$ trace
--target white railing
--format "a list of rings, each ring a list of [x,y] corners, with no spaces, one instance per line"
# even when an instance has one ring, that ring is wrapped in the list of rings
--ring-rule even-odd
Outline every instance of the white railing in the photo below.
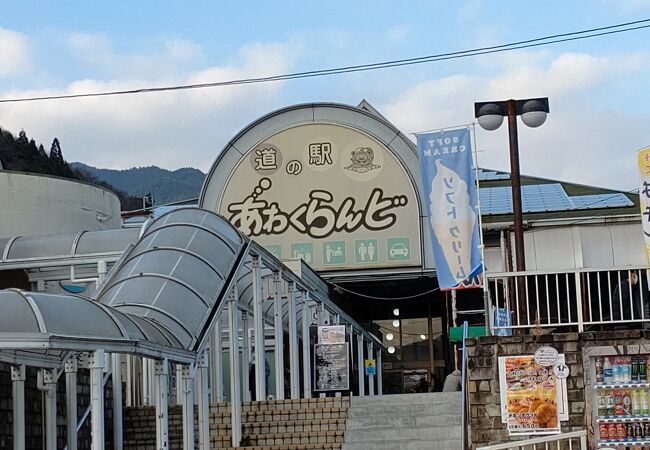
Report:
[[[492,310],[497,309],[497,314],[493,312],[490,323],[493,334],[504,334],[505,330],[539,328],[573,327],[580,331],[591,325],[629,324],[650,322],[650,292],[648,288],[648,267],[635,267],[614,270],[578,269],[569,271],[488,273],[486,277]]]
[[[514,441],[501,444],[480,447],[476,450],[587,450],[587,433],[584,429],[580,431],[572,432],[552,436],[529,439],[522,441]]]

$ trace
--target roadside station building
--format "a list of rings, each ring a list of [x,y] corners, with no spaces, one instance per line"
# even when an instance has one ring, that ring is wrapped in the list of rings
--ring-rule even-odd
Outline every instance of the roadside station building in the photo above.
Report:
[[[591,430],[590,442],[611,443],[592,430],[607,419],[594,410],[600,392],[614,387],[594,387],[596,359],[618,353],[644,353],[645,338],[641,330],[610,334],[599,329],[613,326],[636,327],[650,316],[640,299],[648,296],[637,195],[530,177],[523,179],[527,273],[512,271],[509,173],[479,170],[487,289],[439,291],[428,215],[415,144],[364,101],[358,107],[327,103],[294,105],[271,113],[248,125],[219,151],[206,179],[197,205],[172,209],[140,227],[36,237],[15,237],[1,242],[0,275],[21,270],[25,281],[15,290],[0,291],[0,371],[11,408],[1,411],[12,425],[0,429],[0,443],[17,448],[180,448],[206,449],[256,445],[260,448],[370,448],[364,439],[381,438],[372,448],[397,448],[394,439],[408,439],[413,448],[473,448],[522,436],[501,406],[516,399],[502,396],[500,356],[532,355],[541,347],[554,347],[568,368],[565,399],[553,397],[549,402],[567,401],[551,432]],[[412,405],[438,405],[439,410],[420,408],[432,416],[456,415],[447,422],[413,426],[425,441],[405,437],[389,429],[350,429],[356,398],[412,393],[411,400],[397,400],[396,412]],[[462,393],[431,394],[457,366],[467,376]],[[625,311],[613,292],[632,270],[641,281],[630,288]],[[463,359],[461,323],[467,321],[471,335]],[[57,391],[67,406],[57,429]],[[44,419],[32,423],[40,410]]]

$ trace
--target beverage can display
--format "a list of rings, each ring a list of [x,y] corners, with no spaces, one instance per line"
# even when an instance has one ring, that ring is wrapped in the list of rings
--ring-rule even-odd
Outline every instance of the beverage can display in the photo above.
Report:
[[[630,390],[624,390],[622,391],[623,403],[624,415],[627,416],[631,416],[632,414],[632,403]]]
[[[616,390],[615,392],[614,390],[615,406],[615,413],[613,413],[617,416],[624,416],[625,414],[624,399],[624,394],[622,390]]]
[[[646,422],[643,426],[644,432],[644,438],[650,439],[650,422]]]
[[[603,379],[605,384],[611,384],[613,381],[613,370],[610,359],[609,357],[605,357],[603,360]]]
[[[635,433],[636,432],[635,427],[633,423],[630,423],[626,424],[626,434],[628,438],[630,438],[636,436]]]
[[[615,414],[615,399],[614,394],[612,390],[607,390],[606,393],[605,397],[606,403],[606,416],[614,416]]]
[[[636,439],[642,439],[644,435],[642,423],[637,422],[633,424],[633,433],[630,435],[628,431],[628,437],[632,437],[632,436]]]
[[[641,413],[640,397],[640,393],[638,389],[634,389],[632,393],[632,414],[636,416],[640,415]],[[606,408],[606,398],[605,400],[605,410]]]
[[[617,424],[616,429],[617,439],[626,439],[627,435],[626,430],[626,428],[624,424]]]
[[[620,357],[620,380],[623,383],[629,383],[631,380],[631,357]]]
[[[639,363],[639,381],[644,383],[648,381],[647,372],[647,361],[645,356],[644,356],[640,358]]]
[[[615,357],[613,362],[612,365],[612,381],[615,385],[616,384],[621,382],[621,376],[622,368],[620,362],[620,358],[616,357]]]
[[[615,424],[611,423],[613,424],[608,424],[607,430],[608,428],[608,435],[609,439],[617,439],[617,431],[616,424]]]
[[[608,415],[607,396],[607,392],[605,392],[601,391],[598,395],[598,407],[597,405],[598,416],[603,417],[607,416]]]
[[[640,381],[639,370],[639,358],[635,358],[632,359],[631,366],[631,381],[634,382],[638,382]]]
[[[605,440],[609,439],[608,429],[608,425],[603,423],[602,422],[599,426],[599,435],[601,440]]]

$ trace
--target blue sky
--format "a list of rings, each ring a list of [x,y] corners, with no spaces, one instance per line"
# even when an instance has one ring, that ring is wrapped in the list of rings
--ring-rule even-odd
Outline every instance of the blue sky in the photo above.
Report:
[[[474,101],[548,95],[552,107],[548,121],[541,129],[520,129],[523,173],[629,190],[635,186],[634,151],[650,143],[650,83],[648,75],[650,29],[625,34],[503,54],[332,77],[187,92],[21,104],[0,104],[0,126],[16,132],[22,129],[46,146],[56,135],[61,140],[65,158],[105,167],[125,167],[155,164],[169,168],[194,166],[206,171],[227,140],[248,123],[267,112],[296,102],[329,101],[356,104],[364,97],[406,133],[472,122]],[[126,1],[4,2],[0,19],[0,97],[83,92],[260,76],[411,57],[509,42],[650,17],[650,0],[610,0],[537,2],[470,0],[463,2],[424,1],[234,2]],[[478,131],[479,162],[484,167],[508,169],[506,129],[494,132]]]

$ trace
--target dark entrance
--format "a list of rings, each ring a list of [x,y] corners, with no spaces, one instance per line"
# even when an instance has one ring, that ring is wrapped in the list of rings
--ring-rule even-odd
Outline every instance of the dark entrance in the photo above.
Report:
[[[382,358],[383,394],[437,391],[441,391],[445,377],[456,368],[456,347],[450,341],[450,331],[454,324],[454,317],[451,292],[440,292],[436,277],[425,274],[406,278],[402,276],[361,276],[357,278],[330,278],[334,301],[363,326],[382,340],[390,353]],[[483,309],[482,289],[457,291],[455,322],[459,326],[465,319],[473,325],[484,325],[484,316],[475,312]]]

